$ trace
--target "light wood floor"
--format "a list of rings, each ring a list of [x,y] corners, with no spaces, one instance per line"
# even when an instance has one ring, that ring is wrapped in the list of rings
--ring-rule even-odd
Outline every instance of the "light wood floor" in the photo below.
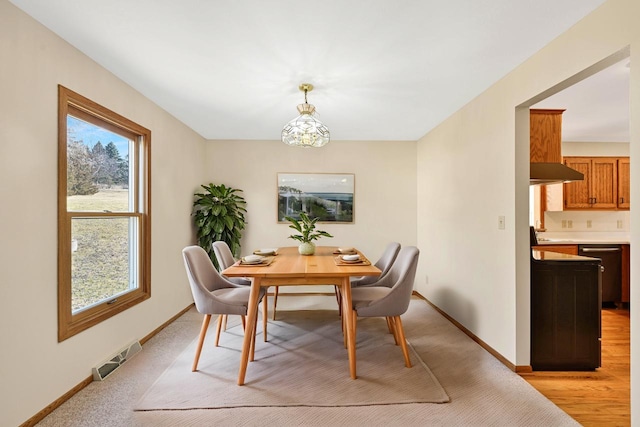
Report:
[[[520,375],[529,383],[580,423],[585,426],[630,426],[630,311],[625,309],[602,309],[602,367],[592,372],[536,372]]]

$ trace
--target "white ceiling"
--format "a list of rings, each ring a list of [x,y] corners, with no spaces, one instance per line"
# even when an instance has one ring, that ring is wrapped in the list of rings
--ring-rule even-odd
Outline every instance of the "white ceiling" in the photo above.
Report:
[[[630,59],[626,58],[622,61],[548,98],[531,108],[554,108],[567,109],[563,114],[562,133],[562,141],[597,142],[630,142],[629,122],[630,118],[629,105],[629,97]]]
[[[417,140],[606,0],[329,0],[314,2],[285,0],[10,0],[16,5],[206,138],[211,139],[279,139],[282,126],[297,114],[295,106],[304,99],[297,86],[305,81],[316,85],[308,97],[329,129],[333,140]],[[571,126],[567,111],[564,127],[566,133]],[[592,129],[580,129],[587,138]],[[554,108],[570,108],[554,104]]]

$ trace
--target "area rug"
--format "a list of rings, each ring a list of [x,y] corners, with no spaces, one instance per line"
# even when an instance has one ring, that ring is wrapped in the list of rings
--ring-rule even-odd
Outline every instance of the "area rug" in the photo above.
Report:
[[[230,327],[221,335],[219,348],[213,345],[215,333],[213,322],[203,348],[198,372],[190,372],[197,340],[193,341],[147,391],[135,407],[135,411],[179,410],[254,407],[342,407],[421,403],[449,403],[449,397],[429,368],[409,345],[413,368],[406,368],[400,347],[395,345],[393,337],[388,331],[384,319],[371,318],[359,319],[357,335],[357,380],[352,380],[349,375],[347,351],[344,347],[340,319],[334,310],[280,311],[278,321],[270,321],[268,327],[268,342],[264,342],[261,333],[257,337],[255,361],[249,363],[244,386],[237,386],[237,380],[243,329],[238,325]]]

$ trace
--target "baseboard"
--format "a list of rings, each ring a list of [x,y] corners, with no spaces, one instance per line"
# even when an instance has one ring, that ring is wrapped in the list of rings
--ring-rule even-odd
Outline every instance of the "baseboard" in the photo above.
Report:
[[[34,426],[57,408],[94,381],[93,374],[82,381],[60,397],[51,403],[19,426],[21,427],[30,427]],[[192,303],[184,309],[140,340],[140,344],[142,345],[170,324],[189,310],[194,304]]]
[[[426,298],[414,290],[413,295],[425,301],[443,316],[473,340],[497,359],[504,365],[514,372],[517,373],[522,373],[531,372],[531,366],[521,365],[516,366],[497,351],[490,346],[457,321]]]

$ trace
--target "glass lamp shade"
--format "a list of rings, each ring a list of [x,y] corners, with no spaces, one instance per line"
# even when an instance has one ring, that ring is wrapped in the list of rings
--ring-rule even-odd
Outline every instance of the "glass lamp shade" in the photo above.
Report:
[[[282,142],[290,146],[309,147],[321,147],[327,144],[330,140],[330,136],[329,129],[312,115],[315,109],[311,104],[302,104],[297,107],[301,114],[297,117],[293,119],[285,125],[282,131]]]

